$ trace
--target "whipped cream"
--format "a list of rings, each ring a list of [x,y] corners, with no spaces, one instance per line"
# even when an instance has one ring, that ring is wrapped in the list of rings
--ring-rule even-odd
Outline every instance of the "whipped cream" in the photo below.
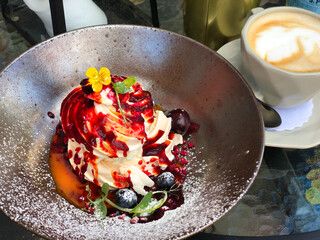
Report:
[[[143,90],[141,84],[137,83],[133,87],[132,92],[120,96],[121,104],[127,121],[124,120],[117,107],[117,100],[113,89],[109,86],[105,86],[101,92],[86,95],[82,92],[81,87],[74,89],[66,98],[62,104],[61,115],[61,121],[63,129],[68,139],[68,150],[69,160],[72,166],[79,176],[100,186],[107,182],[112,188],[123,188],[131,186],[136,192],[142,195],[146,194],[144,187],[152,187],[154,183],[149,176],[156,175],[167,167],[174,158],[174,156],[171,151],[175,145],[181,144],[183,140],[181,135],[170,132],[171,126],[171,118],[166,117],[162,111],[154,109],[153,101],[149,92]]]

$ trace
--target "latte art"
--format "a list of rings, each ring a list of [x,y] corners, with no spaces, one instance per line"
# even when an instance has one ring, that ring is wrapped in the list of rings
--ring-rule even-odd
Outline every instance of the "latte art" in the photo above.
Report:
[[[248,39],[251,47],[257,55],[267,62],[282,69],[293,72],[316,72],[320,71],[320,21],[314,17],[304,14],[292,12],[274,12],[274,13],[262,16],[252,23],[248,31]]]

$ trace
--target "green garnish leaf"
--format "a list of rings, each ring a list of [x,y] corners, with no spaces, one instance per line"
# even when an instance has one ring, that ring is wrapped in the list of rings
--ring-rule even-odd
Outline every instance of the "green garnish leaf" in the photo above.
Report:
[[[86,185],[86,190],[91,196],[91,190],[89,186],[90,185]]]
[[[164,197],[162,199],[158,200],[154,198],[152,198],[153,192],[151,191],[149,191],[137,206],[128,213],[134,213],[134,217],[135,215],[139,215],[143,213],[147,213],[152,212],[159,208],[166,202],[167,198],[167,192],[163,191]]]
[[[130,88],[127,88],[124,82],[116,82],[118,83],[113,83],[113,86],[115,90],[118,94],[122,94],[126,93],[130,91]]]
[[[108,195],[109,190],[110,188],[108,183],[104,183],[102,187],[101,188],[102,192],[106,195]]]
[[[155,210],[161,207],[166,201],[169,193],[173,192],[178,190],[178,188],[173,188],[168,191],[154,191],[156,192],[149,191],[138,204],[133,209],[125,208],[119,206],[107,198],[110,186],[105,182],[101,188],[101,196],[95,200],[90,199],[91,195],[91,190],[88,184],[86,187],[86,191],[88,191],[87,199],[88,199],[92,207],[94,207],[94,213],[96,217],[102,220],[107,216],[107,208],[105,202],[118,209],[124,212],[132,213],[134,217],[135,216],[140,216],[142,213],[145,216],[149,216],[153,214]],[[155,194],[164,194],[163,198],[159,200],[151,197]]]
[[[95,209],[94,212],[95,216],[100,219],[102,220],[106,218],[107,214],[107,208],[104,202],[103,198],[97,198],[99,199],[95,200],[93,205]]]
[[[149,206],[151,202],[151,198],[153,193],[152,191],[149,191],[140,202],[140,203],[133,208],[130,213],[138,213],[136,212],[142,210],[140,209],[145,209]]]
[[[125,123],[127,123],[127,119],[125,115],[121,106],[121,105],[118,93],[119,92],[115,91],[118,105],[119,107],[120,114],[122,115],[124,122]]]
[[[127,78],[123,81],[127,88],[129,88],[133,86],[136,82],[136,81],[135,77],[132,76]]]
[[[118,105],[119,109],[120,112],[122,116],[125,123],[127,123],[127,119],[124,114],[123,109],[122,109],[119,97],[119,94],[123,94],[127,93],[131,91],[131,88],[135,83],[136,82],[135,77],[131,77],[127,78],[123,81],[122,82],[118,82],[114,83],[112,81],[112,85],[115,91]]]
[[[135,83],[136,82],[135,77],[130,77],[126,79],[122,82],[119,82],[113,83],[113,86],[115,90],[118,94],[123,94],[127,93],[131,91],[131,88]]]
[[[91,190],[89,186],[90,185],[86,185],[86,190],[88,193],[87,198],[91,204],[91,205],[94,209],[94,213],[96,217],[102,220],[107,216],[107,208],[104,202],[104,198],[102,197],[97,198],[94,202],[90,197],[91,197]],[[109,185],[108,185],[104,187],[104,190],[108,192],[109,190]]]
[[[90,185],[86,185],[86,191],[88,192],[87,197],[87,198],[91,204],[94,204],[94,202],[90,199],[91,195],[91,190],[89,186]]]
[[[133,209],[125,208],[121,207],[114,203],[110,200],[107,198],[103,199],[109,204],[115,208],[116,208],[124,212],[129,212]]]

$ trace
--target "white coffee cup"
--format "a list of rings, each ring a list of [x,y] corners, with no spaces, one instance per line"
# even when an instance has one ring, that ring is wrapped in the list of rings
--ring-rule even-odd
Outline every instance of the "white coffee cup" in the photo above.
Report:
[[[241,33],[241,54],[246,75],[255,82],[263,96],[263,101],[273,106],[283,107],[287,108],[303,104],[309,100],[320,91],[320,71],[317,67],[320,62],[320,51],[320,38],[318,43],[314,43],[320,36],[320,15],[314,13],[300,8],[290,7],[275,7],[260,11],[253,11],[253,15],[249,17]],[[309,27],[310,19],[315,28]],[[303,36],[297,37],[300,33]],[[293,21],[292,25],[289,21]]]

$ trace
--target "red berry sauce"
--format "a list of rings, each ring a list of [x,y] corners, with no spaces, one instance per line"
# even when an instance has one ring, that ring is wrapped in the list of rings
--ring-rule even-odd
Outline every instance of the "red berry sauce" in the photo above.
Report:
[[[94,200],[100,196],[101,188],[95,184],[85,180],[74,170],[70,164],[67,149],[67,145],[65,133],[63,131],[60,124],[56,127],[56,132],[52,140],[50,150],[50,160],[49,160],[51,172],[56,185],[57,192],[69,202],[74,205],[80,208],[86,208],[89,213],[93,212],[94,210],[88,203],[86,186],[89,185],[91,192],[91,199]],[[132,218],[130,222],[133,223],[142,223],[156,220],[162,217],[165,211],[175,209],[183,204],[184,200],[182,189],[168,194],[168,199],[162,207],[156,210],[151,216],[136,218]],[[181,147],[176,147],[176,155],[178,158],[170,163],[165,171],[173,173],[176,182],[182,184],[187,174],[185,167],[183,165],[183,158],[181,154]],[[108,217],[119,217],[124,219],[123,214],[128,214],[122,212],[106,203],[105,203],[108,209]],[[117,190],[109,191],[108,198],[115,203],[114,197]],[[146,191],[156,191],[161,190],[156,185],[151,188],[146,187]],[[150,178],[156,182],[156,176],[150,176]],[[138,202],[144,197],[138,194]],[[156,198],[162,198],[161,194],[156,194]],[[159,173],[160,175],[163,171],[159,169]],[[186,143],[182,145],[183,147]]]
[[[96,113],[95,109],[94,102],[100,103],[102,101],[100,93],[96,93],[89,89],[87,83],[87,79],[84,79],[79,87],[75,88],[63,101],[60,114],[61,122],[56,129],[56,133],[52,140],[50,151],[50,164],[51,172],[57,188],[58,193],[71,203],[80,208],[85,208],[90,213],[94,212],[94,208],[88,203],[86,188],[88,184],[91,190],[91,195],[90,199],[94,200],[100,196],[101,189],[98,185],[98,180],[95,178],[93,182],[89,182],[84,179],[84,174],[87,170],[88,163],[94,164],[97,158],[93,153],[93,148],[98,147],[108,154],[107,156],[117,158],[117,151],[122,151],[125,157],[129,149],[126,143],[116,138],[114,131],[118,131],[127,136],[132,136],[145,141],[143,147],[143,156],[156,156],[159,158],[159,163],[167,165],[165,171],[169,171],[174,175],[175,181],[178,185],[182,184],[187,174],[185,166],[188,162],[186,158],[188,149],[193,148],[194,144],[185,142],[180,146],[175,146],[172,152],[175,157],[174,161],[170,161],[165,154],[165,150],[171,141],[166,141],[160,144],[156,143],[164,133],[161,129],[154,137],[148,139],[145,132],[144,123],[146,121],[151,124],[154,120],[153,111],[161,108],[154,105],[150,92],[143,90],[139,82],[132,86],[133,91],[123,94],[118,94],[121,106],[128,121],[125,121],[122,117],[112,85],[104,85],[102,90],[113,90],[107,91],[109,99],[112,99],[113,105],[117,111],[118,117],[113,117],[109,114]],[[141,223],[156,220],[162,217],[165,211],[174,209],[180,206],[184,201],[181,187],[180,190],[172,193],[168,193],[168,199],[162,207],[156,210],[151,216],[145,217],[135,217],[131,219],[131,223]],[[78,155],[80,149],[76,149],[68,152],[68,139],[73,139],[80,144],[83,144],[89,153],[84,159],[84,164],[80,165],[81,159]],[[156,177],[154,176],[164,172],[160,167],[151,163],[158,160],[154,157],[146,164],[152,164],[153,169],[151,173],[146,170],[142,160],[140,164],[142,171],[146,174],[156,183]],[[130,176],[126,177],[122,176],[117,172],[113,172],[112,176],[115,181],[115,185],[119,188],[132,187]],[[125,219],[124,215],[132,217],[129,213],[124,213],[105,203],[108,209],[108,216]],[[113,83],[125,80],[127,77],[119,76],[111,76]],[[108,195],[108,199],[115,202],[114,198],[116,190],[111,190]],[[156,184],[152,188],[145,187],[146,191],[156,191],[160,190]],[[76,165],[75,169],[72,168],[69,160],[72,156]],[[175,133],[171,132],[169,135],[169,140],[173,139]],[[199,126],[193,125],[192,132],[196,131]],[[144,197],[138,194],[138,202]],[[110,130],[106,130],[105,126],[112,126]],[[156,194],[156,198],[162,198],[161,194]],[[102,141],[96,141],[97,138]],[[102,142],[108,143],[103,145]]]

